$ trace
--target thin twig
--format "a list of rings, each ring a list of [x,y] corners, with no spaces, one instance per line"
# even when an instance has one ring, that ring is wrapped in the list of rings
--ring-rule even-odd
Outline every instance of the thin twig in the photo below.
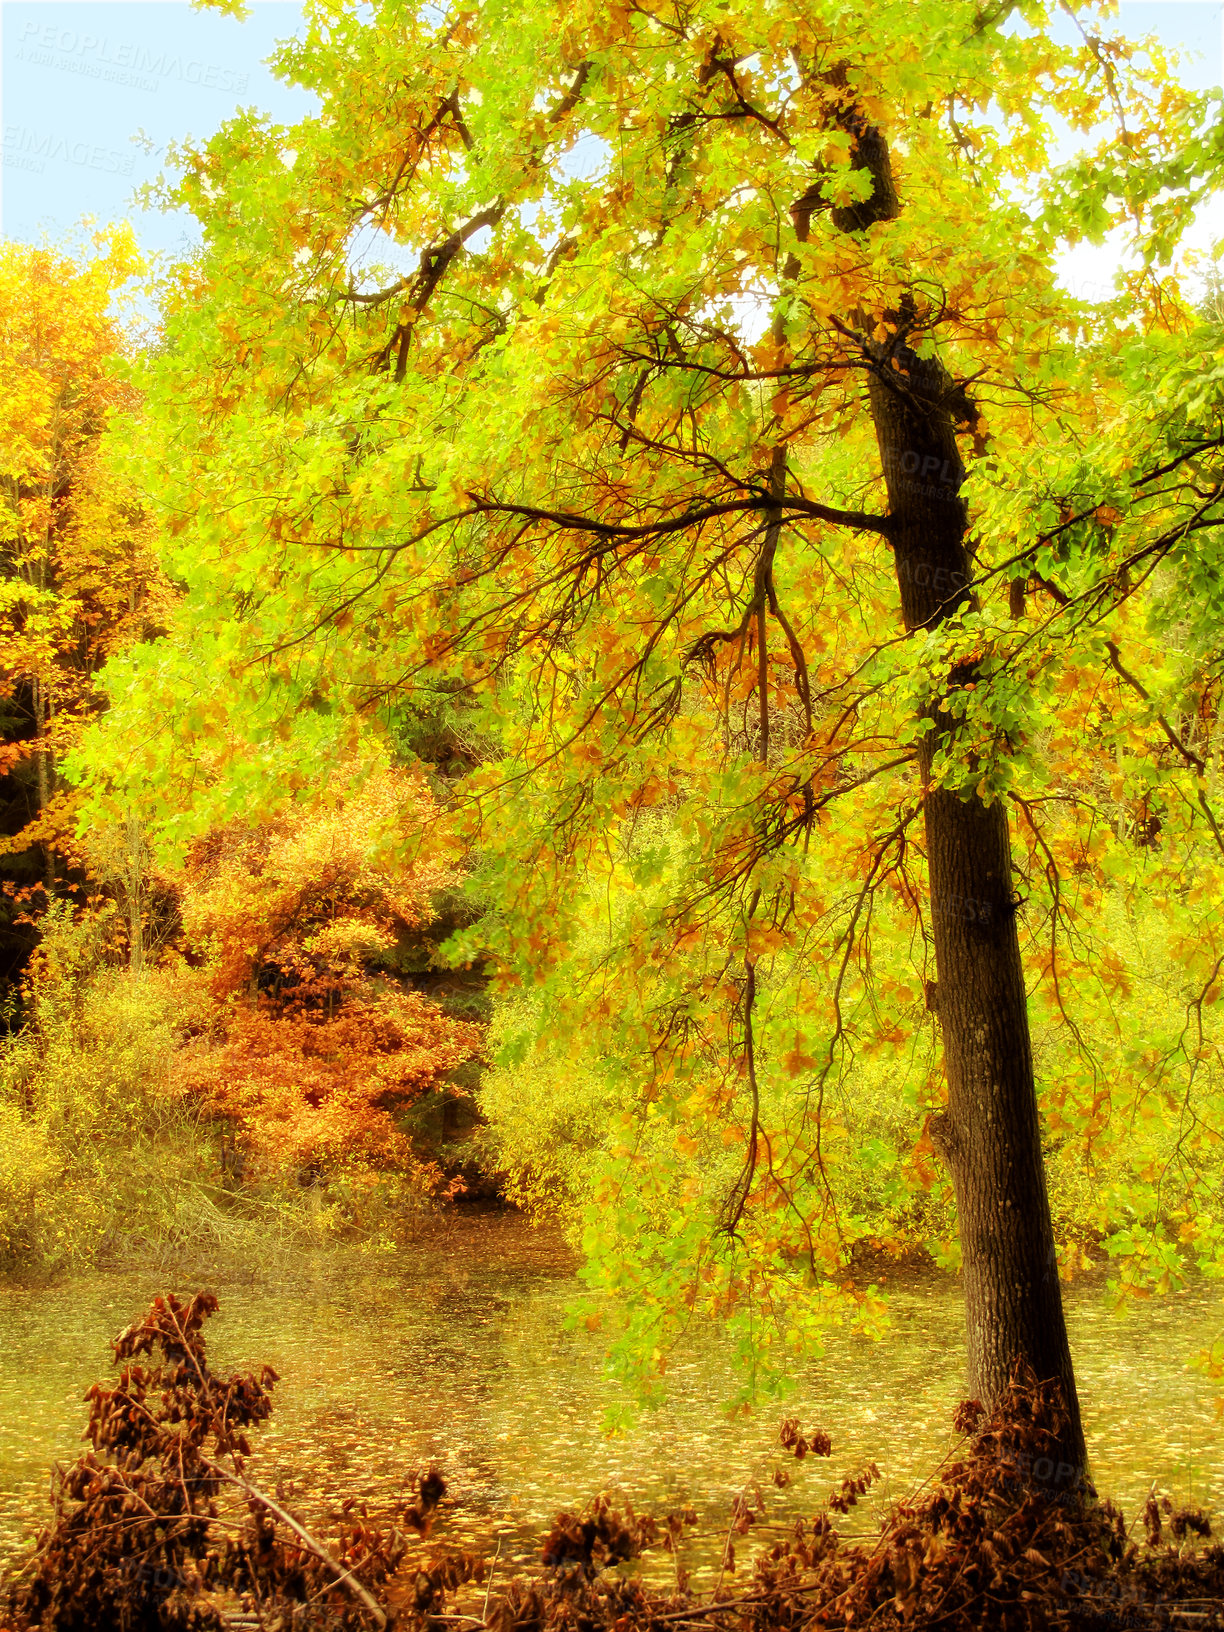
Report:
[[[334,1571],[339,1582],[350,1590],[375,1618],[380,1628],[387,1625],[387,1614],[352,1572],[348,1570],[291,1515],[269,1496],[243,1478],[200,1454],[200,1460],[216,1475],[243,1490],[248,1497],[264,1506],[285,1524],[316,1557]]]
[[[497,1563],[500,1556],[500,1550],[503,1538],[499,1535],[495,1553],[490,1565],[490,1573],[482,1610],[482,1623],[487,1617],[489,1600]]]

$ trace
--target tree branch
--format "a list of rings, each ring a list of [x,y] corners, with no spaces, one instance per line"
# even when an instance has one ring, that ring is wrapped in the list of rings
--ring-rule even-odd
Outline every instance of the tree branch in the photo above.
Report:
[[[715,504],[660,522],[630,526],[609,522],[576,513],[491,500],[469,492],[468,496],[476,512],[517,515],[533,521],[549,523],[567,530],[586,532],[609,538],[639,538],[662,537],[729,514],[778,509],[777,501],[769,494]],[[895,528],[890,517],[842,510],[791,494],[782,505],[783,517],[787,512],[860,531],[872,531],[888,538]]]
[[[1171,745],[1179,752],[1187,765],[1192,767],[1200,776],[1205,774],[1207,769],[1206,763],[1184,743],[1180,737],[1172,728],[1163,714],[1157,713],[1156,718]],[[1150,694],[1140,681],[1122,665],[1118,646],[1111,640],[1105,645],[1111,665],[1119,676],[1146,702],[1152,702]]]

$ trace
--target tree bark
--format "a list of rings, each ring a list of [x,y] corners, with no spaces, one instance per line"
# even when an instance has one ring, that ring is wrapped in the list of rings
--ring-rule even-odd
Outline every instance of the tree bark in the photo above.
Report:
[[[937,978],[933,1003],[944,1042],[949,1108],[932,1121],[931,1135],[954,1180],[962,1252],[970,1391],[988,1405],[1000,1396],[1016,1358],[1027,1360],[1040,1380],[1057,1379],[1069,1414],[1052,1479],[1071,1484],[1086,1471],[1086,1455],[1062,1301],[1043,1159],[1023,972],[1013,895],[1009,831],[1005,807],[930,786],[932,759],[954,734],[954,721],[935,709],[919,752]],[[967,510],[958,490],[965,475],[956,442],[956,422],[972,421],[974,412],[937,357],[920,357],[907,341],[912,312],[856,315],[855,326],[872,363],[868,397],[886,484],[903,621],[907,630],[935,627],[972,601],[972,564],[966,544]],[[835,227],[853,233],[900,212],[882,134],[851,117],[855,163],[873,176],[872,198],[832,214]],[[948,676],[949,686],[971,682],[973,670]],[[875,340],[875,319],[882,314],[889,336]]]
[[[39,816],[45,814],[53,790],[54,760],[44,745],[52,714],[49,689],[39,677],[35,676],[32,685],[32,691],[36,736],[41,745],[35,753],[37,786],[37,804]],[[55,892],[55,851],[45,839],[42,843],[45,885],[49,896]]]
[[[141,974],[144,963],[143,915],[143,830],[139,819],[129,808],[124,825],[124,845],[125,887],[129,933],[129,968],[133,974]]]

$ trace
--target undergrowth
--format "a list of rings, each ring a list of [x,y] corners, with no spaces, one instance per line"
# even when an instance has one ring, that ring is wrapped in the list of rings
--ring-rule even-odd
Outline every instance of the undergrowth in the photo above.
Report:
[[[206,1264],[252,1272],[301,1249],[346,1239],[377,1248],[412,1234],[426,1215],[429,1201],[401,1173],[331,1172],[325,1182],[301,1182],[297,1173],[249,1174],[233,1124],[217,1117],[177,1079],[184,1040],[201,1025],[202,984],[180,960],[134,973],[105,960],[105,921],[74,921],[71,910],[56,903],[43,921],[43,938],[24,985],[24,1025],[0,1043],[0,1273],[35,1278],[88,1266],[108,1268]]]

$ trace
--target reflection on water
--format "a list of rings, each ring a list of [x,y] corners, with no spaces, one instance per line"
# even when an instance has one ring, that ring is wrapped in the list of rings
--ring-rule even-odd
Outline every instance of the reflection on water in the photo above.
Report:
[[[874,1459],[884,1475],[882,1495],[900,1495],[924,1477],[950,1445],[950,1411],[964,1392],[961,1311],[956,1287],[943,1279],[901,1279],[889,1289],[895,1326],[881,1345],[834,1335],[785,1410],[832,1433],[832,1459],[787,1465],[798,1477],[783,1491],[772,1488],[779,1407],[769,1404],[749,1421],[729,1421],[721,1407],[733,1388],[728,1358],[712,1336],[671,1362],[669,1403],[614,1441],[599,1432],[611,1385],[601,1376],[599,1334],[563,1330],[562,1311],[576,1290],[572,1261],[561,1242],[511,1214],[462,1216],[392,1261],[328,1255],[273,1283],[217,1285],[222,1305],[208,1332],[213,1359],[221,1369],[270,1362],[281,1375],[274,1418],[258,1435],[251,1476],[282,1495],[309,1522],[321,1523],[350,1492],[367,1499],[373,1514],[396,1499],[410,1470],[436,1460],[450,1482],[437,1537],[500,1550],[506,1562],[534,1557],[533,1540],[558,1509],[616,1487],[640,1509],[662,1511],[689,1501],[697,1508],[711,1557],[733,1495],[759,1481],[774,1520],[813,1510],[842,1472]],[[1154,1481],[1178,1495],[1224,1510],[1224,1431],[1214,1417],[1214,1385],[1184,1366],[1221,1328],[1221,1294],[1207,1285],[1112,1316],[1098,1289],[1076,1286],[1068,1291],[1069,1317],[1091,1459],[1098,1486],[1132,1515]],[[48,1465],[78,1454],[86,1385],[108,1372],[108,1340],[166,1286],[153,1271],[87,1277],[46,1290],[0,1289],[0,1556],[13,1554],[24,1531],[44,1517]],[[870,1505],[844,1530],[872,1524]]]

